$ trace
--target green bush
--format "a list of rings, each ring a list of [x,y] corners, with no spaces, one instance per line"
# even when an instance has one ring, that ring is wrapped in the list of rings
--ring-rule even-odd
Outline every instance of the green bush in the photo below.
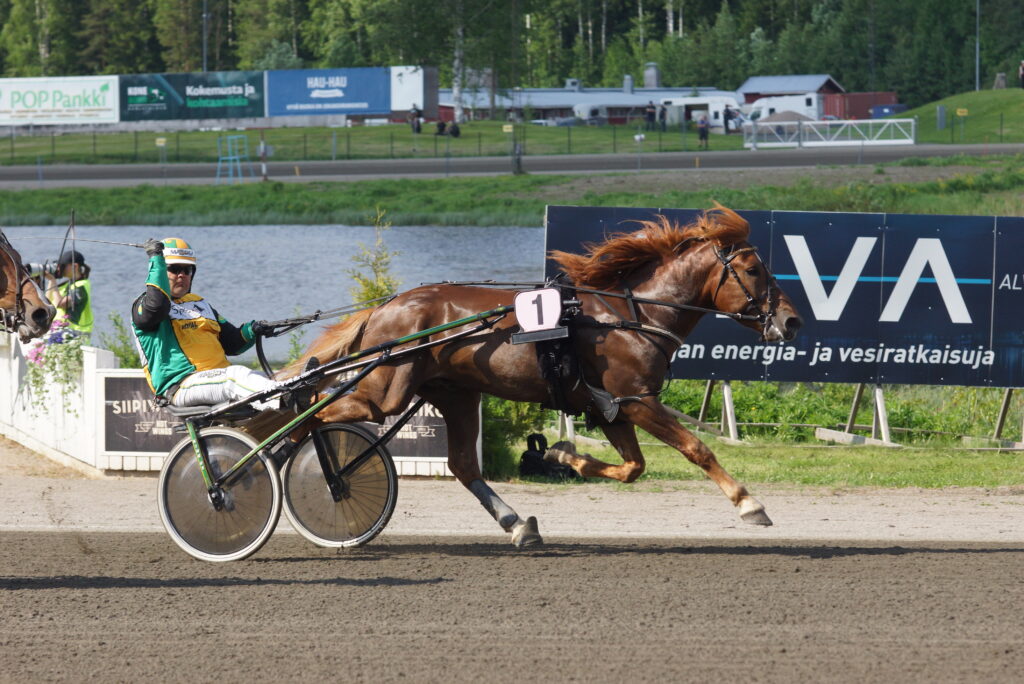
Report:
[[[813,440],[813,426],[835,428],[846,424],[855,391],[855,385],[830,383],[800,383],[746,382],[732,382],[737,420],[742,423],[762,423],[771,425],[742,427],[745,436],[766,436],[774,439],[800,442]],[[890,427],[912,429],[912,433],[900,436],[899,442],[921,443],[939,441],[952,442],[964,435],[983,436],[991,434],[1002,397],[1002,390],[998,388],[902,385],[887,385],[883,388]],[[699,380],[675,380],[668,383],[660,398],[665,404],[694,417],[698,416],[706,383]],[[856,418],[857,425],[871,425],[874,407],[871,392],[866,388]],[[710,401],[707,417],[709,423],[718,422],[722,406],[721,392],[716,389]],[[1013,438],[1015,421],[1010,419],[1004,437]]]
[[[107,316],[113,328],[113,334],[103,333],[99,334],[100,346],[114,353],[120,364],[120,368],[141,368],[141,363],[136,346],[134,336],[123,316],[112,310]]]

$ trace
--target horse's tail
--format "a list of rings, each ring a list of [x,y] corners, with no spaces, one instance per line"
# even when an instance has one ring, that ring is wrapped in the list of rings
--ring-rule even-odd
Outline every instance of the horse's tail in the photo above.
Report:
[[[321,364],[337,359],[358,349],[358,342],[369,319],[376,309],[367,309],[353,314],[326,329],[314,342],[299,359],[285,367],[275,375],[275,379],[281,380],[289,378],[299,374],[305,366],[308,359],[315,356]]]

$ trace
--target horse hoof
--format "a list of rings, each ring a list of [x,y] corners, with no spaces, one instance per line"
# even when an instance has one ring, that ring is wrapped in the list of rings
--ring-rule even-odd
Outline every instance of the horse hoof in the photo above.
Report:
[[[560,441],[550,447],[545,453],[543,457],[545,461],[553,461],[565,465],[570,465],[573,457],[577,454],[574,444],[568,441]]]
[[[521,519],[514,524],[512,530],[512,543],[519,548],[530,546],[543,544],[543,540],[539,532],[538,523],[536,517],[530,516],[525,521]]]
[[[772,522],[765,512],[764,507],[761,503],[750,497],[746,497],[740,505],[740,517],[742,521],[748,524],[762,526],[773,526]]]

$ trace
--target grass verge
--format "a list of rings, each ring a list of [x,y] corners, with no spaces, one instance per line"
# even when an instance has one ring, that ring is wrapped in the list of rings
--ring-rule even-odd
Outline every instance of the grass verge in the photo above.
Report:
[[[911,183],[849,183],[828,188],[815,183],[811,174],[790,186],[758,186],[739,189],[670,190],[643,192],[628,190],[578,192],[570,187],[576,177],[561,175],[372,180],[343,183],[314,182],[297,184],[274,182],[232,186],[144,186],[129,188],[65,188],[0,191],[0,221],[5,225],[48,225],[65,223],[72,208],[83,225],[366,224],[381,206],[395,225],[539,226],[546,204],[641,207],[707,207],[715,200],[738,209],[757,209],[987,215],[1024,215],[1024,156],[960,160],[964,165],[977,166],[978,171],[927,182]]]
[[[871,487],[887,488],[1008,487],[1024,487],[1024,456],[1021,452],[979,451],[943,446],[889,448],[831,446],[824,443],[800,445],[756,441],[749,446],[730,446],[703,434],[702,439],[715,453],[722,466],[737,480],[748,485],[763,483],[840,488]],[[654,439],[641,433],[640,437],[647,467],[642,481],[707,481],[703,472],[673,449],[663,445],[648,445]],[[578,449],[606,462],[620,463],[621,459],[611,446],[585,446],[578,443]],[[592,479],[587,482],[606,482],[611,486],[626,488],[630,486],[604,480]]]

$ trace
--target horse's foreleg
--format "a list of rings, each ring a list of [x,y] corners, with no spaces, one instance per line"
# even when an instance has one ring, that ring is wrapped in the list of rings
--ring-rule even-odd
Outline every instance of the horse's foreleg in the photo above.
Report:
[[[543,543],[539,533],[536,518],[523,519],[495,493],[491,487],[483,480],[477,460],[477,436],[479,429],[479,393],[464,391],[449,392],[433,391],[421,386],[420,394],[439,410],[445,420],[448,433],[448,465],[454,475],[476,498],[505,531],[511,533],[513,542],[517,547]]]
[[[732,478],[718,462],[712,451],[689,431],[683,427],[654,399],[648,399],[643,401],[631,402],[623,406],[623,411],[632,422],[666,444],[678,450],[689,460],[703,470],[707,475],[739,509],[740,518],[747,523],[767,526],[772,524],[761,503],[749,495],[745,487]]]
[[[645,462],[636,438],[634,426],[627,423],[614,423],[601,426],[604,433],[623,460],[623,464],[615,465],[601,461],[585,453],[578,453],[570,442],[558,442],[548,449],[544,457],[549,460],[555,460],[571,467],[584,477],[598,477],[612,479],[627,483],[635,481],[645,470]]]

